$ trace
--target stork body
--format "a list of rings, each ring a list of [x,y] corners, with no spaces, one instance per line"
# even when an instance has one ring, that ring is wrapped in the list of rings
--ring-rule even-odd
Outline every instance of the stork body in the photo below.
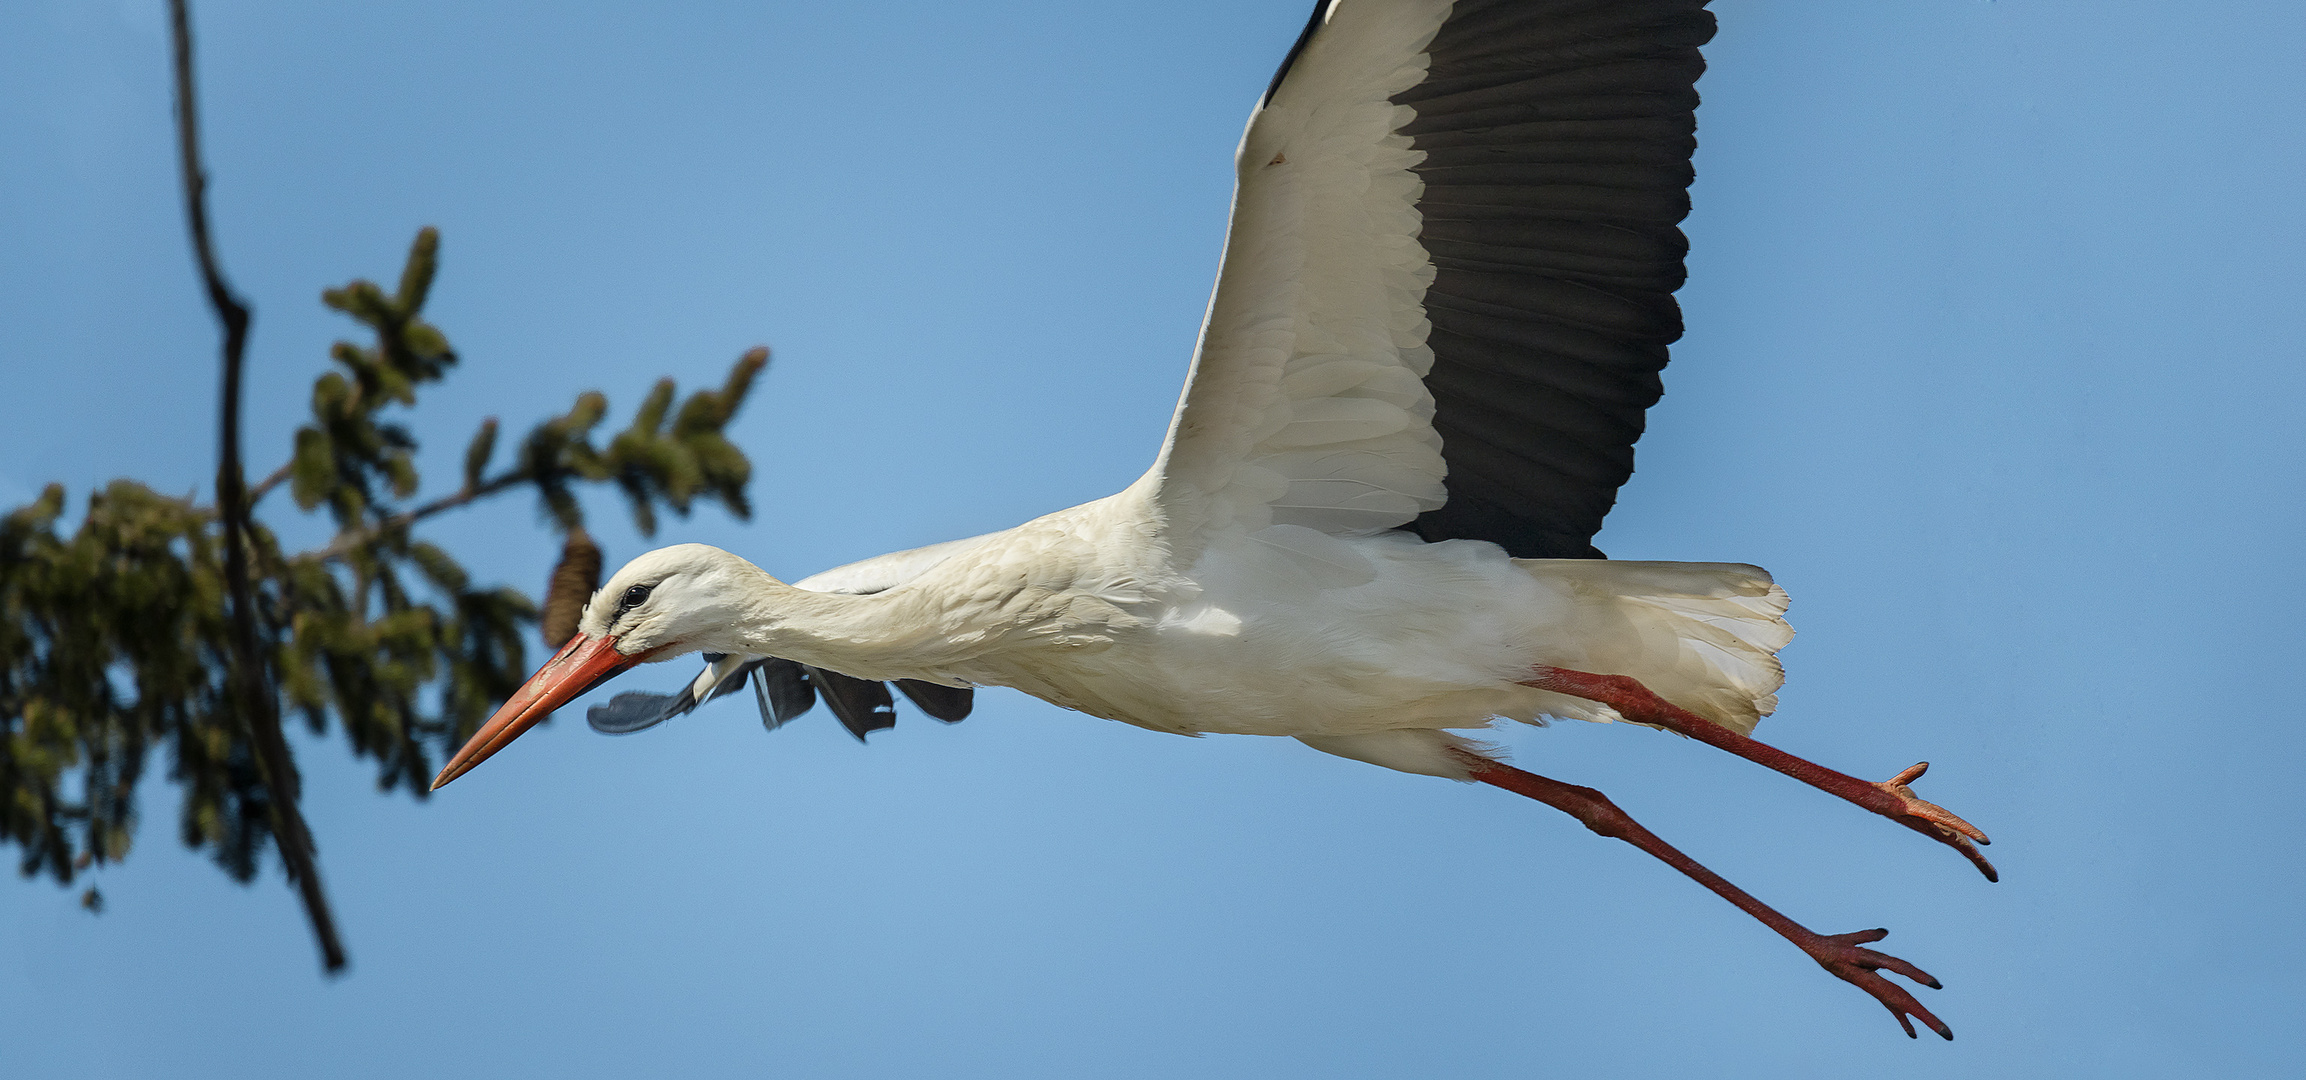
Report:
[[[1922,767],[1870,784],[1753,741],[1748,734],[1776,705],[1786,596],[1761,569],[1736,563],[1609,562],[1589,542],[1615,499],[1675,336],[1698,52],[1714,26],[1701,0],[1324,0],[1253,115],[1236,159],[1236,204],[1219,281],[1170,434],[1146,475],[1118,494],[992,534],[867,560],[786,585],[736,555],[695,544],[652,551],[622,568],[590,601],[578,634],[448,763],[435,787],[467,771],[566,701],[633,664],[704,651],[713,664],[685,695],[594,726],[629,731],[755,679],[772,727],[808,705],[804,674],[856,733],[887,725],[889,680],[946,720],[967,712],[933,688],[1009,686],[1064,707],[1166,733],[1291,736],[1324,751],[1408,772],[1487,783],[1541,800],[1659,857],[1749,912],[1894,1012],[1951,1032],[1879,969],[1937,985],[1913,965],[1861,947],[1882,932],[1822,936],[1799,926],[1658,840],[1598,793],[1516,770],[1458,731],[1552,716],[1665,727],[1772,767],[1953,846],[1994,877],[1973,846],[1984,834],[1907,789]]]
[[[1468,744],[1445,731],[1552,715],[1604,721],[1622,718],[1608,705],[1527,685],[1537,668],[1623,672],[1677,700],[1716,703],[1715,722],[1743,732],[1772,707],[1780,673],[1771,653],[1792,634],[1780,617],[1786,598],[1757,567],[1723,564],[1511,559],[1493,544],[1463,541],[1429,544],[1402,534],[1327,539],[1319,534],[1213,537],[1187,566],[1174,565],[1161,532],[1147,528],[1140,488],[953,546],[904,584],[862,595],[788,587],[734,555],[697,544],[667,548],[633,561],[600,591],[583,624],[589,637],[618,636],[631,655],[665,648],[777,657],[863,679],[1013,687],[1067,708],[1165,733],[1295,736],[1321,749],[1411,772],[1468,779],[1466,764],[1445,752]],[[674,589],[648,608],[619,613],[615,601],[635,585],[660,591]]]

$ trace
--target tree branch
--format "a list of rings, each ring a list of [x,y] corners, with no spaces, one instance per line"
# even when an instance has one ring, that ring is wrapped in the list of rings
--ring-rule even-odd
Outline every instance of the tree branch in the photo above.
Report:
[[[374,525],[341,531],[329,544],[314,555],[322,561],[338,559],[385,533],[408,528],[418,521],[444,511],[460,507],[530,481],[533,477],[526,469],[502,474],[479,485],[466,487],[454,493],[388,516]]]
[[[284,464],[260,481],[249,490],[247,504],[251,511],[270,491],[293,475],[294,461]]]
[[[220,453],[217,487],[219,510],[224,526],[225,578],[231,601],[233,657],[231,680],[258,759],[272,819],[274,836],[290,881],[297,886],[323,956],[324,970],[335,974],[346,966],[346,958],[319,878],[309,831],[298,805],[298,779],[267,681],[258,636],[246,546],[249,506],[239,448],[239,411],[243,357],[252,313],[225,281],[215,258],[206,211],[206,178],[200,155],[190,27],[186,0],[170,0],[176,114],[184,194],[191,237],[209,302],[223,324]]]

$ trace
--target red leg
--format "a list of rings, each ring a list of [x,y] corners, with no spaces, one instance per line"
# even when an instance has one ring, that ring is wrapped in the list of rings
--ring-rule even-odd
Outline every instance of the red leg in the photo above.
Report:
[[[1524,685],[1608,704],[1629,720],[1664,727],[1776,770],[1913,829],[1960,851],[1991,881],[1998,881],[1998,872],[1971,843],[1990,844],[1985,834],[1959,817],[1914,795],[1908,784],[1925,773],[1929,763],[1918,763],[1883,783],[1866,782],[1790,754],[1709,721],[1669,703],[1631,677],[1595,674],[1556,668],[1538,668],[1536,678],[1524,681]]]
[[[1820,935],[1801,926],[1675,849],[1625,814],[1598,790],[1563,783],[1467,753],[1458,752],[1471,768],[1473,779],[1538,800],[1572,815],[1598,835],[1621,839],[1653,855],[1737,906],[1799,947],[1832,974],[1868,993],[1890,1010],[1910,1037],[1918,1037],[1909,1016],[1922,1022],[1949,1041],[1953,1032],[1910,994],[1878,973],[1886,969],[1936,990],[1939,982],[1909,962],[1860,946],[1882,939],[1888,931],[1880,929],[1837,935]]]

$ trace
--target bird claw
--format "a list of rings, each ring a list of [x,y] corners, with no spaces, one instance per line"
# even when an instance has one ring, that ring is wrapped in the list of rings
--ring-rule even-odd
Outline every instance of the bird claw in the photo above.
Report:
[[[1882,811],[1885,815],[1906,826],[1956,849],[1972,862],[1989,881],[1998,881],[1998,871],[1974,846],[1991,844],[1986,835],[1970,823],[1939,806],[1917,797],[1908,785],[1926,773],[1930,763],[1924,761],[1907,768],[1889,780],[1871,785],[1894,800],[1894,805]]]
[[[1919,1038],[1912,1021],[1917,1019],[1949,1042],[1953,1037],[1950,1027],[1927,1010],[1909,992],[1878,973],[1887,970],[1932,989],[1942,989],[1938,981],[1914,965],[1890,955],[1859,946],[1886,938],[1885,928],[1815,938],[1799,945],[1830,973],[1868,993],[1890,1010],[1910,1038]]]

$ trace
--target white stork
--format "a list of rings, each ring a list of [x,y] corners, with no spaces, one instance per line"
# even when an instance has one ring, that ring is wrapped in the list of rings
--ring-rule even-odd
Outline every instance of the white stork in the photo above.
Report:
[[[1518,770],[1454,730],[1551,717],[1633,722],[1678,732],[1764,764],[1955,847],[1992,879],[1979,830],[1909,791],[1925,764],[1872,784],[1783,753],[1747,735],[1775,707],[1788,597],[1761,568],[1741,564],[1607,561],[1590,543],[1625,479],[1679,319],[1700,45],[1715,31],[1703,0],[1322,0],[1250,118],[1236,157],[1237,191],[1220,274],[1170,434],[1145,475],[1120,493],[992,534],[869,559],[787,585],[734,554],[693,543],[653,551],[630,562],[590,599],[578,633],[448,762],[433,787],[456,779],[568,701],[630,666],[705,651],[713,665],[679,698],[628,694],[595,715],[597,728],[636,729],[753,681],[772,727],[822,695],[857,734],[893,723],[887,680],[941,720],[967,714],[970,686],[1011,686],[1063,707],[1164,732],[1291,736],[1318,750],[1411,773],[1492,784],[1568,811],[1595,832],[1631,842],[1720,894],[1883,1003],[1911,1036],[1914,1017],[1949,1039],[1950,1029],[1881,971],[1939,986],[1911,963],[1865,948],[1885,930],[1823,936],[1800,926],[1663,843],[1599,793]]]

